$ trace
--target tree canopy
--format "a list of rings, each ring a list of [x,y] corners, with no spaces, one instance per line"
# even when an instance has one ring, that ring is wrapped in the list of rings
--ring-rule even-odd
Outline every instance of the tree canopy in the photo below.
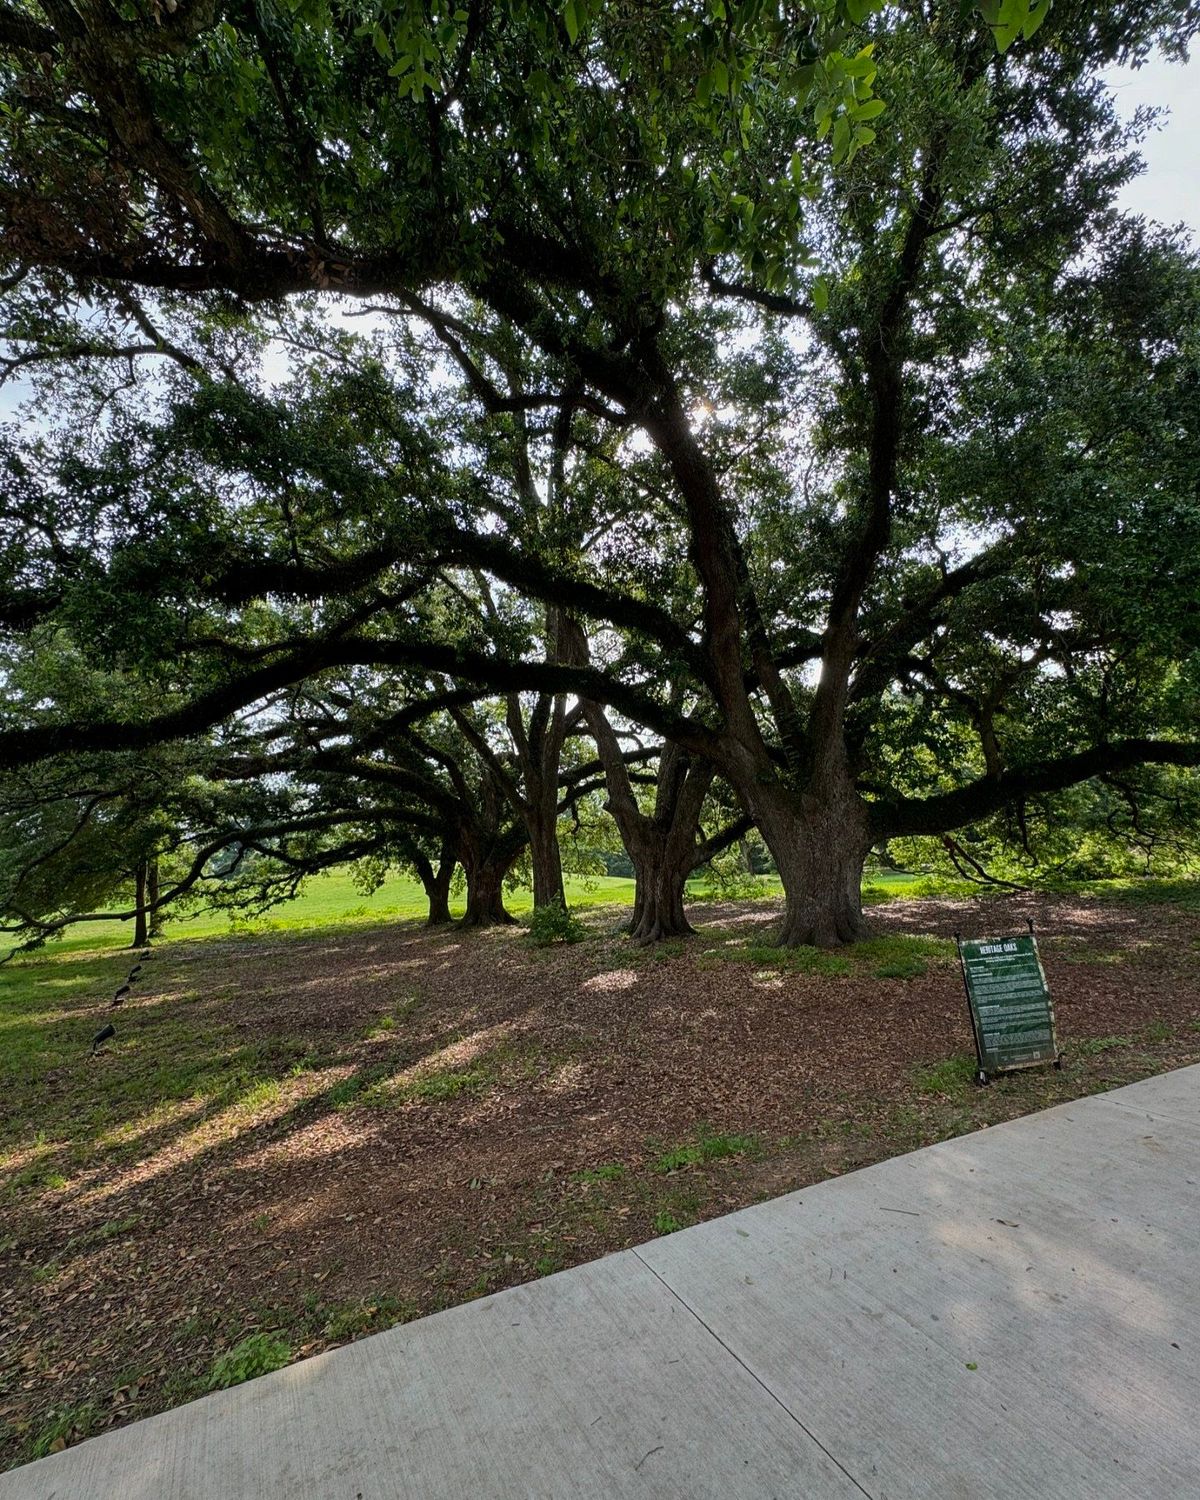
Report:
[[[0,759],[11,777],[47,774],[78,809],[95,756],[116,767],[182,741],[203,763],[193,787],[238,803],[225,840],[247,849],[256,796],[290,804],[259,842],[287,863],[288,820],[330,818],[312,860],[354,848],[476,869],[479,915],[526,843],[539,903],[559,898],[557,819],[603,784],[645,891],[660,888],[645,933],[670,930],[691,862],[750,824],[760,830],[786,888],[782,941],[833,943],[859,934],[862,860],[886,840],[928,836],[1029,842],[1030,814],[1084,784],[1107,797],[1109,831],[1194,826],[1200,668],[1196,258],[1182,238],[1119,210],[1147,120],[1121,123],[1099,74],[1112,63],[1186,50],[1197,10],[1158,3],[922,6],[536,3],[356,7],[195,4],[143,13],[32,2],[0,10],[0,225],[7,369],[31,399],[5,436],[1,622],[11,649]],[[739,813],[714,822],[704,800],[719,783]]]

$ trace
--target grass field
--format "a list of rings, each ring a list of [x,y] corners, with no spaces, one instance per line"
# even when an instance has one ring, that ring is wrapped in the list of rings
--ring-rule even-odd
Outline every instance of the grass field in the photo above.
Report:
[[[417,879],[394,875],[368,897],[355,888],[349,870],[340,869],[310,879],[297,897],[270,910],[264,916],[232,924],[225,913],[207,911],[168,920],[163,936],[165,940],[192,940],[259,932],[292,931],[367,922],[423,920],[428,903]],[[80,923],[45,951],[54,952],[105,950],[129,945],[132,923]],[[586,881],[575,879],[567,880],[568,902],[583,906],[632,903],[633,880],[600,877]],[[506,906],[518,916],[532,909],[532,895],[527,889],[506,893]],[[464,902],[451,899],[452,913],[461,915]]]
[[[423,920],[428,909],[424,893],[417,879],[395,875],[368,897],[355,888],[349,871],[342,869],[309,879],[299,896],[252,920],[232,924],[224,912],[204,912],[169,920],[163,935],[164,941],[201,939],[277,931],[296,931],[362,923]],[[43,950],[45,955],[112,950],[129,945],[133,923],[83,923],[67,930],[66,935]],[[600,877],[567,877],[567,902],[574,908],[631,905],[635,894],[633,878]],[[868,887],[895,893],[911,885],[916,877],[884,871],[870,876]],[[521,886],[505,895],[506,907],[515,915],[524,916],[532,909],[532,892]],[[777,878],[761,877],[761,897],[776,898],[782,893]],[[689,899],[703,899],[704,881],[699,877],[689,883]],[[462,898],[450,900],[453,915],[460,916],[464,905]]]

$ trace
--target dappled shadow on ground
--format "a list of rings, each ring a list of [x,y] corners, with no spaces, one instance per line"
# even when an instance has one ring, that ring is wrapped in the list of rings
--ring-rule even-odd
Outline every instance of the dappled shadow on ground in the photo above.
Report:
[[[59,1061],[6,1124],[6,1140],[38,1156],[39,1183],[24,1156],[9,1158],[11,1226],[0,1241],[0,1415],[14,1425],[4,1457],[26,1454],[52,1408],[92,1404],[91,1425],[119,1422],[195,1393],[216,1351],[254,1329],[280,1329],[295,1353],[570,1263],[876,1158],[1198,1055],[1200,992],[1195,963],[1200,917],[1174,909],[1019,896],[981,903],[896,901],[869,914],[875,937],[852,955],[776,954],[767,945],[777,909],[765,903],[696,908],[697,937],[645,951],[614,934],[614,913],[592,914],[590,938],[574,947],[532,950],[520,931],[438,932],[402,925],[328,936],[169,945],[153,963],[135,1001],[120,1013],[119,1042],[95,1062]],[[962,1069],[928,1073],[971,1046],[951,935],[1020,929],[1029,915],[1039,928],[1067,1051],[1085,1041],[1067,1074],[1012,1078],[981,1094],[969,1090]],[[94,1024],[97,996],[54,993],[45,1003],[82,1035]]]

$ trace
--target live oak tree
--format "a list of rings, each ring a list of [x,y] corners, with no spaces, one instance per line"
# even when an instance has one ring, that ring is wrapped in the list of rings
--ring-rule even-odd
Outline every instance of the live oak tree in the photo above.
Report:
[[[250,643],[200,672],[179,704],[139,722],[63,723],[30,711],[0,742],[9,763],[60,750],[129,746],[199,729],[314,671],[355,664],[443,672],[470,694],[518,690],[574,694],[642,723],[727,778],[773,853],[787,893],[784,942],[843,942],[859,932],[861,862],[878,839],[961,827],[1027,797],[1143,763],[1195,765],[1194,578],[1177,550],[1158,576],[1172,603],[1152,623],[1122,605],[1130,565],[1162,555],[1164,533],[1195,534],[1194,266],[1179,249],[1123,224],[1112,205],[1132,170],[1136,130],[1121,130],[1096,73],[1111,62],[1185,45],[1196,16],[1158,3],[1038,8],[891,7],[873,23],[865,6],[780,20],[768,6],[739,6],[731,23],[681,7],[509,4],[431,26],[407,5],[350,25],[315,8],[277,25],[229,11],[180,9],[158,27],[101,13],[13,11],[1,29],[13,99],[0,229],[30,328],[81,290],[179,366],[199,356],[155,321],[163,303],[208,322],[325,288],[424,323],[462,372],[486,420],[540,411],[576,423],[641,437],[603,454],[648,501],[624,532],[682,548],[696,596],[691,622],[627,583],[618,540],[581,558],[546,554],[516,514],[479,527],[455,453],[463,433],[423,421],[404,424],[411,506],[388,505],[368,547],[379,476],[361,432],[395,409],[396,371],[375,364],[343,382],[361,486],[353,536],[333,556],[262,559],[235,545],[211,572],[230,605],[246,606],[266,588],[339,599],[333,577],[373,580],[399,557],[420,589],[430,562],[481,567],[530,598],[635,635],[645,655],[614,670],[527,659],[427,631],[421,619],[384,635],[358,630],[353,609],[298,638]],[[792,431],[761,438],[738,467],[720,462],[729,431],[749,424],[721,404],[756,365],[766,401]],[[53,569],[23,537],[9,619],[23,629],[57,607]],[[915,723],[974,732],[974,748],[932,765],[904,753]],[[696,708],[677,714],[649,661],[692,674]],[[1005,405],[1007,368],[1027,368],[1044,405]],[[1164,329],[1160,306],[1135,295],[1151,267],[1183,319]],[[1132,378],[1147,397],[1144,410],[1084,398]],[[84,326],[59,351],[88,343]]]
[[[616,822],[623,846],[633,867],[635,882],[634,904],[628,930],[635,941],[644,945],[693,932],[683,906],[687,879],[745,834],[751,825],[748,816],[717,820],[717,826],[706,830],[704,815],[715,776],[713,763],[690,755],[670,740],[659,747],[652,796],[638,786],[621,735],[602,705],[584,697],[579,706],[593,739],[604,771],[606,793],[605,808]],[[577,621],[571,621],[567,647],[574,660],[587,660],[588,642]]]

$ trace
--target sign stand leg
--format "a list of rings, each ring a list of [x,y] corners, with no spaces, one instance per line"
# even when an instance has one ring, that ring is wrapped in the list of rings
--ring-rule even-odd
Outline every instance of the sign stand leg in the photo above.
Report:
[[[983,1065],[983,1054],[981,1040],[975,1018],[975,1014],[971,999],[961,944],[961,934],[955,933],[954,937],[957,949],[963,983],[977,1056],[977,1068],[973,1078],[975,1085],[980,1087],[987,1086],[992,1080]]]

